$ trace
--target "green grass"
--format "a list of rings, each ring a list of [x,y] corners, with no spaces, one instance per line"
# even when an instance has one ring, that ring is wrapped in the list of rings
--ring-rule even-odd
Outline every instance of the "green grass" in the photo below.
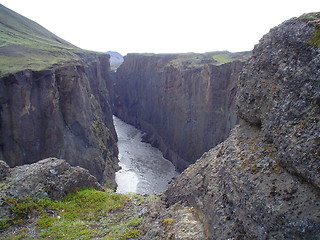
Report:
[[[206,64],[210,64],[218,66],[227,63],[237,60],[242,61],[246,61],[250,56],[250,52],[245,52],[233,53],[226,51],[219,51],[215,52],[210,52],[202,54],[192,53],[181,54],[177,54],[168,64],[174,67],[193,68],[201,67]]]
[[[34,199],[28,198],[20,200],[12,198],[8,198],[4,201],[9,207],[13,215],[12,219],[3,222],[1,226],[5,229],[14,224],[25,224],[31,215],[35,220],[37,235],[32,239],[126,239],[131,239],[138,236],[140,232],[138,227],[143,219],[136,216],[126,215],[126,208],[121,209],[129,199],[127,196],[111,192],[104,192],[91,189],[84,189],[75,193],[70,194],[61,201],[55,201],[48,199]],[[14,235],[10,234],[4,239],[21,239],[28,235],[28,231],[21,229],[19,233]]]
[[[226,63],[231,62],[235,60],[236,59],[232,58],[230,54],[225,54],[221,53],[223,54],[218,54],[212,55],[212,58],[218,62],[214,65],[221,65]]]

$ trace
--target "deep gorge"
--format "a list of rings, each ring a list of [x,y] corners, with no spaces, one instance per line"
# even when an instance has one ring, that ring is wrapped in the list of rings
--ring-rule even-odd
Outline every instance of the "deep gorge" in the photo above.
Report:
[[[249,57],[250,53],[215,52],[206,54],[130,54],[126,56],[124,62],[118,69],[113,81],[112,102],[114,114],[123,120],[139,128],[148,134],[144,139],[160,149],[165,157],[173,162],[178,170],[182,171],[197,160],[204,153],[227,138],[231,130],[237,122],[235,103],[235,98],[237,90],[237,80],[245,59]],[[221,64],[214,60],[214,56],[229,56],[228,62]]]
[[[121,228],[137,228],[133,235],[139,239],[320,239],[320,134],[320,47],[319,43],[320,13],[311,13],[287,20],[263,36],[252,52],[230,53],[225,51],[200,54],[128,54],[116,72],[110,72],[110,55],[82,50],[59,38],[37,24],[0,5],[0,12],[5,24],[0,25],[2,35],[0,76],[0,160],[0,210],[1,226],[0,237],[7,237],[7,232],[17,234],[16,227],[27,236],[41,239],[40,232],[51,230],[51,221],[59,219],[63,211],[48,209],[44,212],[49,220],[43,229],[37,228],[39,219],[43,218],[29,202],[24,207],[25,201],[47,197],[61,201],[69,194],[87,187],[109,194],[113,200],[122,198],[126,202],[105,214],[120,213],[113,218],[104,216],[91,223],[80,217],[75,220],[92,237],[102,237],[92,230],[106,229],[106,222],[128,220],[128,215],[137,217],[134,222],[126,222]],[[159,148],[181,173],[170,184],[167,190],[157,196],[146,197],[141,195],[128,196],[115,193],[115,172],[119,170],[117,139],[112,114],[146,132],[144,140]],[[17,57],[25,60],[12,65],[10,61]],[[22,224],[13,221],[17,215]],[[21,50],[17,56],[16,48]]]

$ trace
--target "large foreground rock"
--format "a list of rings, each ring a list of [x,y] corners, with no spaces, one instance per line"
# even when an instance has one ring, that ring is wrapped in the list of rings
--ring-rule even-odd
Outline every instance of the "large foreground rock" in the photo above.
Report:
[[[71,167],[65,160],[54,158],[48,158],[29,165],[24,165],[13,168],[8,171],[7,175],[1,183],[1,197],[7,196],[16,198],[33,197],[39,198],[44,197],[48,197],[54,199],[61,199],[69,193],[74,192],[84,187],[91,187],[102,190],[102,188],[95,177],[90,174],[87,170],[80,167]]]
[[[304,15],[297,19],[292,19],[273,29],[260,42],[258,46],[254,49],[253,56],[245,67],[239,81],[238,108],[239,116],[252,124],[261,125],[262,129],[268,140],[274,143],[281,165],[291,172],[302,177],[320,188],[320,63],[319,24],[320,13]],[[317,40],[319,45],[315,45]]]
[[[227,140],[205,154],[197,162],[182,173],[171,185],[164,195],[170,206],[180,201],[189,203],[196,210],[206,229],[207,239],[320,239],[320,192],[319,177],[320,161],[319,157],[320,141],[319,131],[320,113],[319,97],[320,87],[320,52],[319,45],[313,44],[319,41],[320,13],[304,15],[287,21],[270,31],[254,49],[252,58],[245,66],[241,75],[237,101],[238,113],[241,119],[241,124],[235,128]]]

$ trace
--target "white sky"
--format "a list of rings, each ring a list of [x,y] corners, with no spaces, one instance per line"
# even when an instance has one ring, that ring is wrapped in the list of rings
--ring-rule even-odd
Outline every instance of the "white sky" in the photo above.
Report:
[[[256,0],[124,0],[52,0],[48,1],[40,0],[1,0],[1,4],[22,15],[40,24],[60,37],[77,46],[85,49],[104,52],[110,50],[117,51],[124,55],[131,52],[175,53],[180,52],[204,52],[220,50],[239,51],[252,50],[254,45],[258,43],[259,39],[273,27],[292,17],[299,16],[304,13],[320,11],[320,0],[270,0],[266,1]]]

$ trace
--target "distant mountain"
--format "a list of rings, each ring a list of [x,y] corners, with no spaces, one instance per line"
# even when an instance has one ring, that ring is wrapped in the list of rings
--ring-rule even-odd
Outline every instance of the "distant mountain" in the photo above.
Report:
[[[109,51],[106,53],[110,55],[110,65],[112,70],[114,70],[118,68],[123,62],[124,60],[123,56],[119,53],[114,51]]]

